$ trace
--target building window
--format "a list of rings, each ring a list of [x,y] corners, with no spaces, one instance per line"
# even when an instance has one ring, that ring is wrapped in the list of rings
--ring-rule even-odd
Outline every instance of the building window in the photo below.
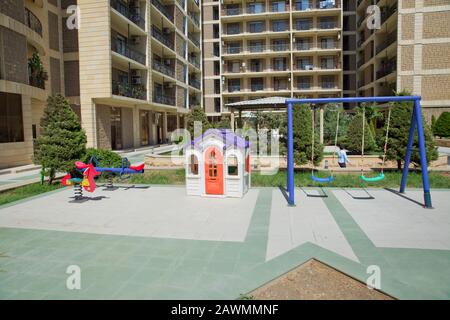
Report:
[[[239,175],[238,164],[238,160],[236,156],[234,155],[232,155],[228,157],[227,162],[227,172],[229,176],[237,176]]]
[[[264,30],[264,25],[263,21],[256,21],[254,22],[250,22],[248,25],[250,34],[251,33],[256,33],[263,32]]]
[[[217,98],[214,98],[214,112],[219,113],[221,112],[221,99],[219,97],[215,97]]]
[[[228,91],[231,92],[240,91],[240,79],[229,79],[228,82]]]
[[[214,39],[218,39],[220,37],[219,26],[218,24],[214,24],[213,27],[213,37]]]
[[[286,30],[287,22],[284,20],[277,20],[272,22],[272,31],[275,32],[281,32]]]
[[[188,170],[188,174],[193,175],[198,175],[198,159],[196,155],[193,154],[190,156]]]
[[[264,82],[263,78],[252,78],[251,81],[251,91],[259,91],[264,89]]]
[[[248,13],[253,14],[263,13],[264,11],[264,3],[260,2],[258,3],[250,3],[248,6]]]
[[[271,5],[272,11],[273,12],[282,12],[286,10],[286,8],[285,1],[273,1]]]
[[[214,6],[213,9],[213,20],[219,20],[219,8],[218,6]]]
[[[227,25],[227,34],[231,34],[229,35],[235,34],[239,34],[240,32],[240,27],[238,23],[232,23]]]
[[[5,93],[0,93],[0,143],[24,142],[23,120],[21,95]]]

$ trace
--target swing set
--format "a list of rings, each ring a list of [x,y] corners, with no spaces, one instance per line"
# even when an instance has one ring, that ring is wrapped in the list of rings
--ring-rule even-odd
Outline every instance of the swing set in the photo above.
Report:
[[[288,203],[291,206],[295,206],[294,187],[293,132],[293,121],[292,108],[294,104],[324,104],[347,103],[363,103],[372,102],[376,103],[399,102],[412,102],[414,103],[404,165],[400,188],[400,194],[405,192],[407,178],[416,128],[418,132],[419,149],[422,173],[422,179],[424,194],[424,208],[432,208],[431,195],[429,185],[428,173],[424,135],[420,102],[421,96],[393,96],[391,97],[367,97],[345,98],[314,98],[286,99],[287,109],[287,181]],[[360,178],[362,182],[378,182],[385,179],[384,170],[388,144],[392,105],[388,110],[388,114],[384,147],[382,161],[381,172],[377,176],[371,177],[366,176],[364,170],[365,129],[366,117],[365,107],[363,107],[362,118],[361,167],[361,173]],[[330,176],[323,178],[317,177],[314,172],[315,121],[314,110],[312,111],[312,148],[311,157],[312,167],[311,178],[314,182],[323,183],[330,183],[334,181],[334,174],[332,169],[330,169]],[[335,139],[335,150],[337,146],[339,124],[339,111],[338,109]],[[333,162],[335,157],[333,152]]]

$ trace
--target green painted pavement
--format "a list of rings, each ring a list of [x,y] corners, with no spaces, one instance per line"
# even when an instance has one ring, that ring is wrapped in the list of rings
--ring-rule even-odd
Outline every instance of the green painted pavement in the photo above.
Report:
[[[323,199],[356,255],[361,263],[357,263],[311,243],[301,245],[269,261],[265,262],[273,188],[259,188],[258,198],[244,242],[228,242],[135,237],[106,235],[39,230],[0,228],[0,250],[5,256],[0,259],[0,299],[225,299],[233,299],[256,288],[312,258],[319,260],[362,281],[367,278],[366,267],[372,264],[379,265],[382,271],[382,290],[398,298],[429,298],[448,299],[450,295],[450,252],[443,250],[426,250],[377,248],[334,196],[331,189],[326,190],[329,196]],[[72,264],[80,265],[82,274],[82,290],[68,290],[65,285],[67,277],[66,268]]]

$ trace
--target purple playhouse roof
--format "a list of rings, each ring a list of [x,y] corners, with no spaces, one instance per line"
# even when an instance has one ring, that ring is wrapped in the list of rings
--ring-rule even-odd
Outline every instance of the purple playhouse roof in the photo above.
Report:
[[[238,135],[229,129],[209,129],[202,134],[204,135],[199,136],[190,142],[192,146],[200,144],[207,136],[214,135],[220,137],[222,141],[227,147],[231,146],[235,146],[239,148],[249,148],[249,142],[241,136]]]

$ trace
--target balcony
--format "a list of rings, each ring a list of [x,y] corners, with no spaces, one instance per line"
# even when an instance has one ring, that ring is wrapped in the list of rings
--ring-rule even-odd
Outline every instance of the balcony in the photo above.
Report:
[[[243,50],[243,48],[239,46],[240,47],[234,46],[227,46],[229,47],[224,47],[224,50],[226,54],[238,54],[242,52]]]
[[[295,30],[303,31],[312,29],[312,23],[308,22],[296,22],[295,25]]]
[[[198,27],[200,27],[200,22],[196,14],[192,12],[188,12],[189,17],[190,17],[194,24]]]
[[[166,6],[163,5],[160,1],[156,0],[151,0],[151,3],[165,16],[172,22],[174,22],[174,17],[173,15]]]
[[[117,95],[130,98],[142,100],[146,100],[146,88],[142,85],[131,85],[127,83],[118,82],[113,80],[112,85],[112,91],[113,95]]]
[[[237,8],[225,8],[222,10],[222,14],[226,16],[232,16],[239,15],[243,13],[242,9],[239,7],[235,7]]]
[[[229,85],[228,88],[228,92],[237,92],[241,91],[241,86],[239,85]]]
[[[153,102],[157,103],[162,104],[168,105],[175,106],[175,98],[171,96],[169,96],[162,94],[155,93],[153,96]]]
[[[146,65],[146,55],[139,52],[132,48],[124,42],[116,40],[112,42],[112,50],[117,53],[128,58],[137,62],[143,65]]]
[[[251,84],[250,88],[252,92],[259,91],[263,91],[264,89],[264,85],[262,84]]]
[[[158,28],[153,25],[152,28],[152,36],[161,43],[165,45],[167,47],[173,50],[174,50],[174,45],[173,41],[162,33]]]
[[[111,0],[111,6],[122,15],[140,27],[140,28],[145,29],[145,20],[137,13],[135,9],[131,8],[125,3],[123,1],[117,0]]]
[[[380,53],[382,51],[388,47],[392,44],[397,41],[397,31],[393,31],[395,32],[390,33],[386,38],[376,49],[376,54]]]
[[[311,90],[311,83],[309,82],[298,82],[296,88],[299,90]]]
[[[200,62],[198,58],[197,57],[189,56],[188,59],[189,62],[193,65],[199,69],[200,69]]]
[[[386,76],[396,71],[397,67],[396,60],[392,60],[381,67],[376,73],[376,78],[377,80]]]
[[[152,67],[153,69],[170,77],[175,78],[175,74],[174,70],[157,60],[153,60]]]
[[[319,24],[319,28],[322,29],[332,29],[337,28],[337,23],[335,22],[329,21],[327,22],[320,22]]]
[[[265,7],[263,6],[248,6],[246,12],[248,14],[261,14],[266,12]]]
[[[383,25],[393,14],[397,12],[397,4],[395,4],[393,5],[385,10],[386,11],[382,11],[381,16],[381,25]]]
[[[309,43],[303,42],[304,43],[300,42],[297,42],[296,45],[296,50],[302,51],[303,50],[311,50],[312,48],[312,47],[311,43],[307,42]]]
[[[332,81],[325,81],[321,83],[321,88],[324,89],[336,89],[336,83]]]
[[[188,35],[189,40],[191,40],[194,44],[196,47],[200,48],[200,42],[194,34],[190,33]]]
[[[43,29],[42,28],[42,24],[40,21],[29,9],[25,8],[25,25],[37,33],[42,37],[42,33]]]
[[[200,81],[194,78],[190,78],[189,81],[189,85],[200,90],[201,86]]]

